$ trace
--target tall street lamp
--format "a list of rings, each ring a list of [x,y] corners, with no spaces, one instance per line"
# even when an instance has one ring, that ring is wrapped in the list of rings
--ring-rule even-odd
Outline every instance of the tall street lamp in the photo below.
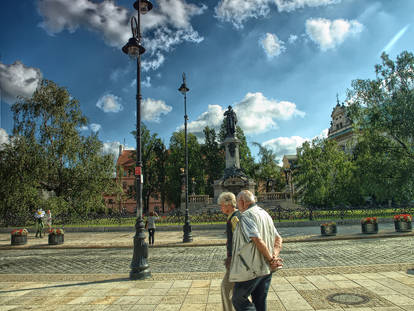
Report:
[[[142,170],[141,147],[141,78],[140,74],[141,68],[141,56],[145,51],[144,47],[141,44],[140,21],[140,15],[145,14],[151,10],[153,6],[151,2],[147,0],[136,0],[133,6],[137,11],[137,19],[134,15],[131,19],[131,26],[132,36],[124,47],[123,45],[122,51],[133,59],[137,59],[137,83],[136,106],[137,113],[136,136],[136,145],[137,145],[135,174],[136,180],[136,203],[137,217],[135,226],[136,232],[134,239],[134,244],[133,257],[130,266],[130,280],[143,279],[151,277],[151,274],[147,260],[148,256],[148,245],[145,241],[145,237],[144,224],[142,214],[142,189],[143,179]]]
[[[183,228],[183,243],[190,242],[194,239],[192,239],[191,226],[189,221],[188,200],[188,157],[187,134],[187,121],[188,119],[186,107],[186,94],[189,90],[186,85],[185,74],[184,72],[182,76],[183,82],[178,90],[184,95],[184,113],[185,135],[185,222]]]

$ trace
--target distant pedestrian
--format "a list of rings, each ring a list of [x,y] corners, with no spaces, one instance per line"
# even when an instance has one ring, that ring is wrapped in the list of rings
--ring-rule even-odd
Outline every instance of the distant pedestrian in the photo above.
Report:
[[[52,218],[51,211],[49,210],[47,210],[46,215],[46,223],[50,232],[51,229],[52,227]]]
[[[237,205],[241,214],[240,222],[234,233],[233,240],[233,249],[229,280],[235,282],[232,299],[233,305],[237,311],[253,310],[262,311],[266,311],[266,303],[267,295],[272,277],[271,273],[282,266],[282,259],[278,257],[282,247],[282,239],[276,229],[273,221],[269,214],[263,209],[256,205],[254,196],[249,190],[242,190],[237,197]],[[252,302],[248,299],[250,295],[252,299]]]
[[[40,234],[40,238],[42,238],[42,235],[44,226],[43,219],[45,215],[45,212],[41,209],[43,208],[39,208],[35,213],[35,217],[36,233],[35,237],[37,238]]]
[[[155,222],[155,221],[159,219],[158,214],[155,212],[150,212],[148,217],[147,218],[147,226],[149,237],[149,243],[150,245],[154,245],[155,229],[156,229]]]
[[[229,281],[229,274],[232,255],[233,233],[239,221],[240,217],[240,212],[236,208],[236,198],[234,194],[230,192],[224,192],[220,194],[218,199],[218,203],[221,207],[221,211],[227,216],[226,232],[227,238],[227,256],[225,260],[225,264],[226,272],[221,284],[221,291],[222,305],[223,311],[230,311],[234,310],[231,300],[232,290],[233,292],[234,283]]]

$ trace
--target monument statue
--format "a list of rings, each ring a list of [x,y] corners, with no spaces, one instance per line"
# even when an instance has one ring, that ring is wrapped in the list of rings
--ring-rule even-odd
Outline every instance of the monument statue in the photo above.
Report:
[[[230,105],[229,107],[228,105],[228,109],[229,110],[225,111],[224,115],[226,119],[226,137],[235,137],[236,126],[237,122],[237,118],[236,114]]]

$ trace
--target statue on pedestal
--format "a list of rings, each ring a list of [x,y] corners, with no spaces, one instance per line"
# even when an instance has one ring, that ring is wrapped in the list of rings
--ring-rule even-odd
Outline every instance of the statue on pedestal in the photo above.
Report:
[[[236,114],[232,108],[232,106],[228,106],[228,110],[226,111],[225,111],[224,115],[226,118],[226,137],[235,137],[236,127],[237,122],[237,118]]]

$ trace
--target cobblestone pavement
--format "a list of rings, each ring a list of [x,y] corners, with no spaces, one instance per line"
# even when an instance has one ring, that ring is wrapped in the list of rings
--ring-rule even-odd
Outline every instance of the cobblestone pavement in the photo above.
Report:
[[[364,240],[349,240],[295,243],[285,244],[280,257],[284,258],[284,268],[305,268],[385,264],[414,263],[414,244],[413,237],[401,237],[391,239],[379,238]],[[21,249],[1,251],[0,256],[0,274],[73,274],[128,273],[133,249],[114,249]],[[179,247],[149,248],[149,264],[153,273],[204,272],[224,272],[223,261],[225,254],[225,246],[208,246],[204,247]]]

